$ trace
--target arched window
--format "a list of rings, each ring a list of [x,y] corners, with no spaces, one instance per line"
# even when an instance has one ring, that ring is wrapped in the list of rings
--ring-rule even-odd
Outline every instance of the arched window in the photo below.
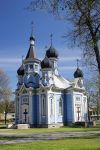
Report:
[[[62,102],[62,98],[60,98],[59,101],[59,115],[62,115],[62,106],[63,108]]]
[[[53,114],[54,116],[55,108],[54,98],[51,98],[50,101],[50,113],[51,117]]]
[[[46,114],[46,104],[45,95],[42,95],[41,104],[41,106],[42,116],[45,116]]]
[[[51,115],[53,115],[53,99],[49,100],[51,101]]]

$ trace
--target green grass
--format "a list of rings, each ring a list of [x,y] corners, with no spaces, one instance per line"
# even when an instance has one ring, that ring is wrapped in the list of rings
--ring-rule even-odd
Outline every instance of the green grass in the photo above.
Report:
[[[100,150],[100,139],[67,139],[63,140],[58,140],[42,141],[36,141],[29,143],[20,143],[14,144],[4,145],[0,145],[0,150]]]
[[[100,127],[100,121],[96,121],[96,126],[99,127]]]
[[[45,128],[38,128],[24,129],[18,129],[20,130],[16,129],[10,130],[4,129],[6,130],[2,129],[4,130],[0,129],[0,132],[13,133],[37,133],[35,132],[40,133],[47,132],[45,133],[50,132],[77,132],[86,131],[84,132],[89,131],[100,131],[100,128],[73,128],[67,127],[63,127],[61,128],[49,128],[51,129]]]

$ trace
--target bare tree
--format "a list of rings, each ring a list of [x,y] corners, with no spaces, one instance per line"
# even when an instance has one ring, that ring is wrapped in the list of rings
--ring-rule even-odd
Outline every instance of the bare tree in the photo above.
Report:
[[[5,117],[5,123],[6,125],[7,115],[7,114],[10,110],[11,105],[12,105],[11,101],[11,97],[12,93],[10,88],[9,85],[9,79],[5,72],[1,70],[0,71],[0,113],[4,113]]]
[[[34,10],[39,9],[46,10],[61,19],[68,21],[73,25],[72,27],[71,42],[73,41],[79,46],[83,48],[84,56],[89,64],[96,66],[100,76],[100,0],[32,0],[28,8],[33,11]],[[65,36],[66,39],[69,36]]]
[[[100,110],[100,101],[99,90],[100,82],[99,75],[97,74],[95,75],[90,79],[89,80],[85,80],[85,86],[88,93],[88,118],[90,121],[90,114],[89,110],[91,109],[95,109],[95,110],[97,114],[97,120],[99,120]]]

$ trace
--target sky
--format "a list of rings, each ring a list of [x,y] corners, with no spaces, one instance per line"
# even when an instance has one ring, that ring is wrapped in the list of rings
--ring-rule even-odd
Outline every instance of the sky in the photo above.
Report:
[[[46,12],[42,11],[38,11],[32,12],[26,9],[26,8],[29,4],[31,0],[26,0],[28,1],[22,0],[4,0],[0,2],[0,68],[4,70],[6,72],[10,79],[10,86],[14,92],[15,88],[16,90],[17,78],[17,69],[20,67],[21,63],[22,56],[24,56],[25,57],[29,48],[29,39],[31,32],[32,28],[31,26],[31,22],[34,22],[33,29],[34,35],[36,40],[35,42],[37,58],[43,59],[45,54],[46,48],[47,46],[49,49],[50,43],[50,35],[52,32],[53,36],[53,45],[57,50],[59,54],[59,58],[58,62],[59,70],[60,74],[64,76],[67,79],[73,79],[73,74],[76,68],[76,59],[81,59],[81,50],[78,48],[73,48],[69,47],[66,41],[62,36],[68,31],[70,27],[69,26],[66,22],[59,20],[50,14]]]

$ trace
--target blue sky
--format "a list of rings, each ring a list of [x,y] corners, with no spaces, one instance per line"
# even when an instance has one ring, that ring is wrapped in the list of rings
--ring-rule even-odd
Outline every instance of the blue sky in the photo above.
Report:
[[[36,44],[36,49],[37,57],[39,58],[43,58],[45,53],[45,46],[49,47],[50,45],[50,34],[53,33],[53,46],[58,50],[59,56],[59,60],[58,64],[60,73],[66,78],[68,79],[72,79],[73,77],[73,72],[75,71],[76,67],[76,59],[81,57],[81,51],[77,48],[73,49],[68,47],[67,43],[64,41],[66,40],[61,37],[69,30],[69,27],[67,23],[63,21],[60,21],[55,18],[50,14],[41,11],[31,12],[25,9],[28,5],[31,0],[26,0],[28,1],[22,0],[4,0],[0,2],[0,68],[3,68],[4,71],[6,71],[10,79],[11,84],[10,85],[13,90],[16,88],[17,80],[17,74],[16,72],[21,63],[21,58],[23,54],[25,56],[28,50],[29,46],[29,39],[31,31],[31,23],[33,20],[34,24],[34,33],[36,41],[35,46]]]

